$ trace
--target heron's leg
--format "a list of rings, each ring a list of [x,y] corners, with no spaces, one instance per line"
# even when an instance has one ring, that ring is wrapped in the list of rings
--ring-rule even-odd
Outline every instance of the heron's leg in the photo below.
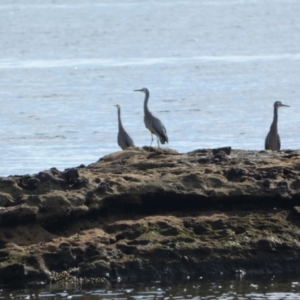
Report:
[[[151,147],[153,140],[153,134],[151,132],[151,140],[150,147]]]
[[[159,142],[159,138],[157,136],[157,140],[158,148],[160,148]]]

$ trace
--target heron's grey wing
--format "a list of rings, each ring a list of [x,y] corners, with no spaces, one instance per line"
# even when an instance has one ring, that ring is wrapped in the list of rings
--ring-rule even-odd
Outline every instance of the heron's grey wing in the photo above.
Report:
[[[166,141],[168,144],[168,138],[166,129],[161,121],[156,117],[152,115],[152,120],[151,118],[152,125],[155,130],[159,136],[161,143],[163,143],[163,145]]]
[[[127,147],[134,146],[135,146],[133,141],[132,139],[126,131],[125,134],[124,140]]]
[[[118,144],[123,151],[126,147],[125,140],[124,141],[124,136],[123,132],[118,132],[118,137],[117,141],[118,139]]]
[[[268,133],[265,139],[265,150],[268,150],[269,148],[269,144],[270,142],[269,137],[269,133]]]
[[[279,134],[277,134],[277,141],[278,149],[279,151],[281,147],[281,143]]]

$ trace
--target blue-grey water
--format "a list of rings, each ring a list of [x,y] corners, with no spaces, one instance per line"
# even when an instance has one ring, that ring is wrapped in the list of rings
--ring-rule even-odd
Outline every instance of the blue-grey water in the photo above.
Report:
[[[172,284],[168,285],[155,282],[143,285],[125,285],[119,284],[115,286],[107,285],[101,285],[85,286],[68,284],[52,285],[41,288],[22,288],[16,289],[4,288],[0,290],[0,299],[80,299],[89,300],[93,299],[112,300],[179,300],[183,299],[198,300],[204,299],[209,300],[293,300],[300,299],[300,284],[299,279],[295,281],[288,279],[277,279],[274,277],[269,279],[249,280],[251,279],[235,280],[216,280],[204,281],[200,279],[197,282],[191,283]]]
[[[144,94],[132,91],[145,86],[150,90],[149,108],[163,121],[169,136],[169,147],[181,152],[185,152],[200,148],[227,146],[242,149],[263,149],[265,138],[272,120],[273,103],[278,100],[291,106],[279,110],[279,130],[282,142],[282,149],[300,149],[300,143],[300,0],[84,0],[0,0],[0,149],[1,153],[0,176],[15,174],[31,174],[53,167],[62,170],[66,168],[94,162],[104,155],[119,150],[117,143],[117,112],[114,104],[121,104],[123,125],[131,135],[137,146],[149,145],[151,137],[143,122],[143,104]]]

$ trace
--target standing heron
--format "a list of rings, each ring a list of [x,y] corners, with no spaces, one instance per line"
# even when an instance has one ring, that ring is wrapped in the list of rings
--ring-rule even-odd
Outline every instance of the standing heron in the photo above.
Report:
[[[280,137],[278,133],[277,122],[278,124],[278,108],[281,107],[290,107],[287,105],[285,105],[280,102],[281,101],[276,101],[274,104],[274,114],[273,121],[270,127],[270,130],[266,137],[265,142],[265,150],[268,150],[279,151],[281,146]]]
[[[141,89],[137,90],[134,91],[139,91],[145,93],[144,106],[144,122],[146,127],[151,133],[151,142],[150,146],[152,145],[153,139],[153,134],[157,136],[157,140],[158,146],[159,148],[159,141],[163,144],[168,143],[168,138],[166,130],[162,122],[155,116],[149,111],[148,106],[149,95],[150,95],[149,91],[146,87]]]
[[[131,146],[135,146],[133,140],[125,130],[122,124],[121,117],[121,108],[119,104],[114,105],[117,107],[118,111],[118,124],[119,128],[118,137],[118,144],[122,149],[123,150]]]

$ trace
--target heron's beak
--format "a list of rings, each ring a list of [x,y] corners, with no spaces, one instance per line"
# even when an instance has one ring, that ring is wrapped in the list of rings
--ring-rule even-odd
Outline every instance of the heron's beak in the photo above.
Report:
[[[281,104],[280,106],[287,107],[291,107],[288,105]]]
[[[135,90],[133,91],[141,91],[139,92],[143,91],[140,89]]]

